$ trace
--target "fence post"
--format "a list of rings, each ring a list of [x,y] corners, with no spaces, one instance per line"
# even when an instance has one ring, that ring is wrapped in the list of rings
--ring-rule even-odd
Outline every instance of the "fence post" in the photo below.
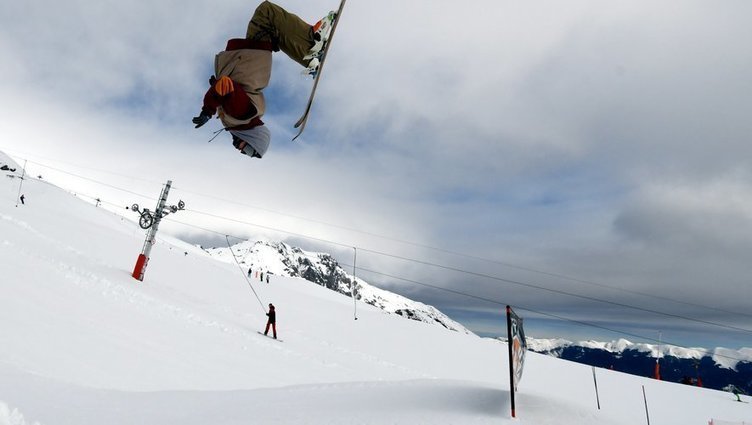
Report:
[[[592,370],[595,388],[596,397],[598,410],[602,409],[601,408],[599,398],[599,393],[597,384],[595,367],[592,367]]]
[[[354,306],[354,320],[358,320],[357,311],[357,304],[356,293],[357,289],[356,282],[356,272],[357,252],[357,248],[353,247],[354,251],[353,268],[353,276],[351,288],[351,292],[353,300]]]
[[[646,398],[645,390],[644,385],[642,385],[642,389],[645,407],[646,412],[647,424],[648,425],[650,425],[650,421],[649,416],[648,406]]]

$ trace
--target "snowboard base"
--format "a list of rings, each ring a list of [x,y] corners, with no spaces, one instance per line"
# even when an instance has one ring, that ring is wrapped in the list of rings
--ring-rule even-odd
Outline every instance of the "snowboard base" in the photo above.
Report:
[[[327,58],[327,54],[329,49],[342,13],[346,0],[341,0],[339,7],[336,13],[336,17],[330,33],[329,38],[320,58],[319,68],[315,76],[312,89],[304,111],[299,120],[295,123],[294,128],[299,129],[297,134],[293,137],[293,141],[297,139],[302,133],[305,128],[311,109],[313,101],[325,62]]]
[[[269,336],[269,335],[262,333],[264,332],[257,331],[257,333],[268,338],[275,340],[279,342],[283,342],[284,341],[278,338],[274,338],[273,336]]]

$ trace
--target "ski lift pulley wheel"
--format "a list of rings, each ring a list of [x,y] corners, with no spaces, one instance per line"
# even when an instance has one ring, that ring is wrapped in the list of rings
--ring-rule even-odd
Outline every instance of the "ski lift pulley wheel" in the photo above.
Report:
[[[151,227],[153,223],[153,218],[151,214],[147,211],[144,211],[141,215],[139,220],[139,224],[142,229],[147,229]]]

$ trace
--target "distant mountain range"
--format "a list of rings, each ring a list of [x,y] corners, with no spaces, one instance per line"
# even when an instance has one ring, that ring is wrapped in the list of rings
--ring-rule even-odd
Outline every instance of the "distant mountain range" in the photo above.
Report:
[[[731,384],[748,394],[752,394],[752,348],[744,348],[740,350],[733,350],[722,348],[709,349],[697,348],[684,348],[668,345],[637,344],[623,339],[606,343],[593,341],[573,342],[561,339],[538,339],[527,337],[528,350],[597,367],[611,369],[635,375],[653,377],[656,359],[660,354],[660,367],[661,379],[665,381],[680,382],[721,390],[729,390]]]
[[[232,246],[232,254],[229,248],[202,248],[212,256],[226,262],[234,263],[233,254],[241,265],[248,268],[255,276],[256,272],[304,279],[351,297],[353,276],[347,273],[330,254],[306,251],[280,242],[258,241],[245,241]],[[441,326],[449,330],[470,334],[470,331],[432,306],[424,304],[373,286],[358,277],[355,281],[357,300],[379,308],[389,313],[399,315],[409,319]]]

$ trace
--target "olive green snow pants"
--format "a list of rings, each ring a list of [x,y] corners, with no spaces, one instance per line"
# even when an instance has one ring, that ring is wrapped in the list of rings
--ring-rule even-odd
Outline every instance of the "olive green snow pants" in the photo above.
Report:
[[[289,13],[281,7],[268,1],[264,1],[257,8],[248,25],[246,38],[265,41],[277,42],[280,49],[292,59],[305,67],[309,64],[303,58],[314,44],[312,27],[296,15]]]

